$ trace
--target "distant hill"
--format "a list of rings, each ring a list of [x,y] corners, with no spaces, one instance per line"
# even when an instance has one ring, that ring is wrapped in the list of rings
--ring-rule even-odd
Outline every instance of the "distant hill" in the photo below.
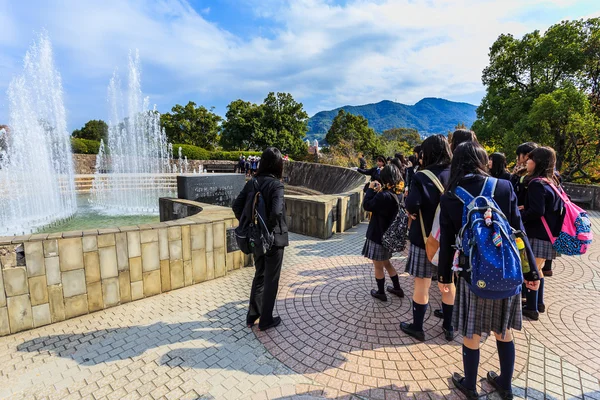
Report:
[[[437,98],[425,98],[414,105],[407,105],[385,100],[378,103],[356,106],[345,106],[329,111],[323,111],[319,112],[309,119],[307,138],[322,140],[329,129],[340,108],[349,113],[365,117],[369,121],[369,125],[379,134],[387,129],[398,127],[412,128],[417,129],[422,136],[426,136],[437,133],[446,133],[460,123],[464,123],[469,128],[476,118],[476,106],[466,103],[454,102]]]

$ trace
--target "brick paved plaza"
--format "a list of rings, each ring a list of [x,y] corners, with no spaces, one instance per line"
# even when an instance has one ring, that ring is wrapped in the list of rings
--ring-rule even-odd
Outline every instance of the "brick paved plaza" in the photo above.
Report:
[[[0,338],[0,398],[103,399],[215,399],[350,398],[367,399],[430,398],[461,398],[451,387],[449,377],[453,371],[463,371],[460,350],[461,337],[450,343],[443,341],[441,322],[431,314],[441,301],[434,288],[425,324],[428,340],[420,344],[400,333],[398,323],[411,319],[410,299],[412,286],[406,274],[401,274],[401,283],[407,294],[405,300],[394,297],[386,303],[377,302],[368,294],[374,283],[372,266],[360,254],[367,225],[363,223],[356,228],[325,241],[292,234],[292,244],[286,253],[276,311],[284,321],[276,330],[261,332],[245,328],[245,315],[253,269],[247,268],[229,273],[226,277],[18,334]],[[585,257],[562,257],[555,262],[554,276],[546,280],[546,311],[537,322],[525,322],[523,331],[516,334],[517,356],[514,387],[518,397],[536,399],[600,399],[600,245],[598,241]],[[481,348],[480,393],[488,395],[491,389],[482,381],[488,369],[499,370],[494,339],[490,337]],[[393,263],[402,272],[405,257],[396,257]],[[600,236],[600,214],[596,213],[594,219],[596,234]]]

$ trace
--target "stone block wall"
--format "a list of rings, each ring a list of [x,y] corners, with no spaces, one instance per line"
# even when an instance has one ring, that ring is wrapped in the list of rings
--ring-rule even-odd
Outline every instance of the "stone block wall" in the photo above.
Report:
[[[225,234],[226,228],[236,226],[237,222],[228,208],[202,204],[203,213],[175,221],[129,227],[51,234],[41,234],[0,238],[0,336],[10,334],[64,320],[223,276],[230,271],[248,264],[250,259],[239,251],[227,252]]]
[[[289,231],[292,232],[323,239],[331,237],[334,233],[338,232],[337,217],[338,197],[332,195],[310,196],[293,196],[289,195],[285,197],[287,222]]]

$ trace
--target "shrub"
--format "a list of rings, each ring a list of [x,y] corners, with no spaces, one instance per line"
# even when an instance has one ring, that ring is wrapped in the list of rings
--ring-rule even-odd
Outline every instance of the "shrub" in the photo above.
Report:
[[[71,138],[71,148],[73,153],[78,154],[98,154],[100,143],[99,141],[77,138]]]
[[[196,146],[184,144],[173,144],[173,158],[179,158],[179,149],[181,146],[182,152],[182,156],[186,157],[190,160],[224,160],[237,161],[239,158],[240,153],[246,157],[251,156],[260,156],[263,152],[243,151],[219,151],[221,150],[210,151]]]

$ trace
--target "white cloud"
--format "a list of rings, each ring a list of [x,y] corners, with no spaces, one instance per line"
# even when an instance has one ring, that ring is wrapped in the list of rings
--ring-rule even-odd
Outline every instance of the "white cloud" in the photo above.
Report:
[[[12,20],[23,23],[18,35],[29,38],[31,31],[45,26],[53,40],[55,48],[66,60],[63,64],[63,81],[68,84],[69,76],[96,80],[98,85],[107,83],[114,66],[125,66],[129,49],[138,48],[144,65],[155,71],[151,79],[164,81],[167,87],[150,83],[151,88],[171,98],[197,92],[199,99],[227,98],[231,100],[240,97],[259,102],[268,91],[290,91],[299,101],[304,101],[311,113],[326,107],[374,102],[384,99],[413,102],[427,96],[454,98],[476,97],[482,93],[481,72],[487,63],[488,49],[499,34],[508,32],[519,35],[534,29],[543,29],[555,21],[546,21],[542,11],[549,7],[563,8],[567,17],[572,0],[437,0],[423,1],[401,0],[349,0],[343,7],[326,0],[244,0],[267,25],[272,24],[268,37],[258,31],[251,37],[238,37],[209,20],[210,8],[196,11],[184,0],[112,0],[96,1],[64,0],[60,7],[43,2],[37,7],[25,7],[21,14],[0,13],[0,30],[4,24],[14,33],[15,25]],[[530,12],[528,21],[518,17],[524,12]],[[0,0],[0,12],[6,5],[8,0]],[[143,76],[144,87],[148,87],[147,76]],[[0,38],[0,50],[6,45]]]

